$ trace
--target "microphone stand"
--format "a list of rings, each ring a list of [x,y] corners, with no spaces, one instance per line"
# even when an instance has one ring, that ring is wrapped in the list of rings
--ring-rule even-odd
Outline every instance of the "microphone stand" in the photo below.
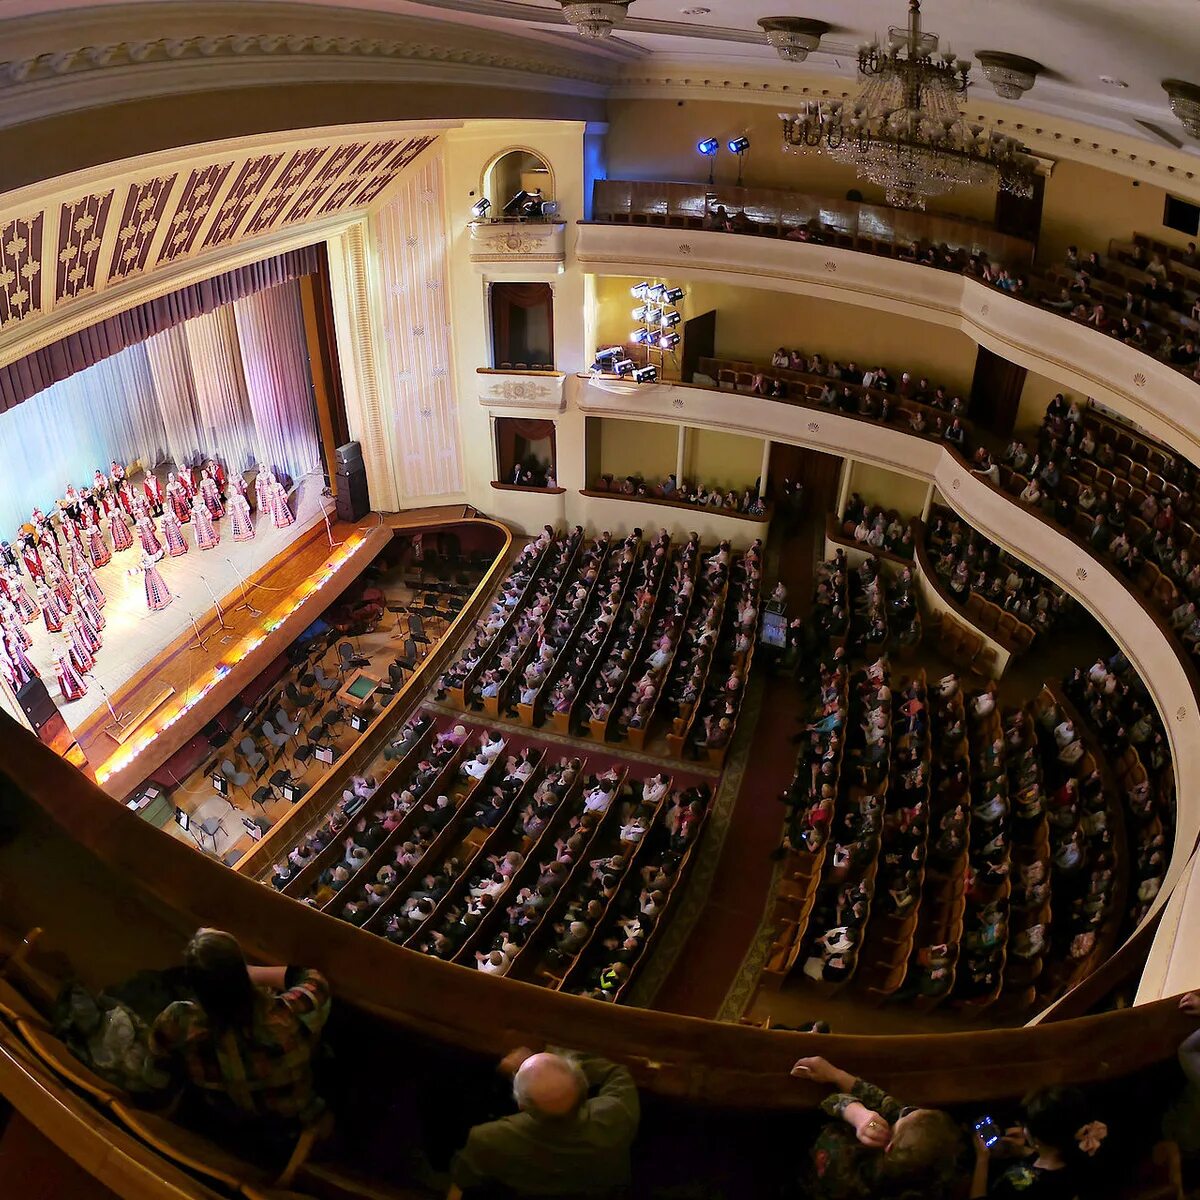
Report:
[[[203,650],[207,650],[207,642],[202,636],[194,614],[189,611],[189,619],[192,625],[197,642],[197,648]]]
[[[223,612],[220,603],[206,577],[202,574],[201,579],[209,593],[214,605],[215,610],[218,617],[219,625],[222,630],[226,630],[229,628],[224,619]]]
[[[110,695],[93,671],[92,675],[93,681],[99,689],[104,699],[114,723],[117,727],[123,729],[130,717],[130,713],[126,712],[119,715],[112,704]]]
[[[229,558],[224,559],[233,569],[240,585],[242,596],[242,604],[238,607],[244,607],[251,615],[256,616],[261,615],[261,611],[255,608],[251,603],[249,599],[245,580],[236,564]]]

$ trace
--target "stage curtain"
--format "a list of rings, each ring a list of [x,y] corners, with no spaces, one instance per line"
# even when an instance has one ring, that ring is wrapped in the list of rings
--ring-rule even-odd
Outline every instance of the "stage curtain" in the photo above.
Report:
[[[299,288],[295,281],[240,299],[233,306],[245,377],[245,385],[256,434],[256,460],[295,480],[320,468],[319,439]]]
[[[177,326],[147,340],[144,344],[164,426],[170,459],[178,466],[194,466],[205,457],[204,437],[197,404],[187,337],[183,326]]]
[[[380,298],[387,366],[382,397],[391,409],[393,442],[400,487],[406,501],[458,493],[464,489],[457,400],[450,338],[448,250],[443,214],[443,167],[440,155],[421,158],[424,165],[405,174],[396,195],[373,220],[379,247]]]
[[[232,306],[226,306],[184,324],[202,434],[207,452],[216,454],[224,463],[227,471],[243,472],[255,463],[255,429],[247,395],[235,320]]]
[[[87,373],[95,378],[86,380],[80,402],[88,404],[92,414],[107,423],[109,441],[118,457],[124,457],[126,467],[138,461],[144,469],[152,469],[170,457],[169,444],[145,345],[137,345],[105,360]],[[80,375],[65,382],[84,381],[85,375]],[[108,463],[96,465],[107,470]]]
[[[261,290],[320,271],[320,247],[307,246],[255,262],[140,304],[40,349],[0,369],[0,412],[10,409],[51,386],[161,332]]]

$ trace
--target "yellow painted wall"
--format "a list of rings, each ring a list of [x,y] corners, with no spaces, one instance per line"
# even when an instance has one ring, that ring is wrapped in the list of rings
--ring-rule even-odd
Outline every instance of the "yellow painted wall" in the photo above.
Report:
[[[1053,396],[1060,392],[1070,401],[1086,406],[1088,398],[1081,393],[1071,391],[1060,383],[1033,372],[1028,372],[1023,389],[1014,428],[1018,434],[1031,434],[1040,427],[1047,407]]]
[[[1082,253],[1095,249],[1103,256],[1107,254],[1110,239],[1128,240],[1136,231],[1184,249],[1189,240],[1195,240],[1162,225],[1166,191],[1144,182],[1138,183],[1117,174],[1075,162],[1059,161],[1046,184],[1039,261],[1060,262],[1068,245],[1076,244]]]
[[[710,487],[715,485],[724,490],[732,488],[740,492],[753,483],[760,473],[762,465],[763,440],[707,429],[690,429],[687,434],[684,475],[690,481],[695,480]]]
[[[647,179],[706,182],[709,163],[696,152],[697,142],[712,135],[719,138],[723,146],[716,165],[716,183],[729,185],[737,181],[737,160],[725,147],[730,138],[746,134],[752,146],[745,158],[743,183],[751,187],[778,188],[841,199],[855,187],[867,203],[884,203],[883,189],[856,178],[853,169],[815,151],[784,152],[778,109],[761,105],[702,101],[674,101],[610,100],[607,142],[607,175],[614,179]],[[990,222],[994,213],[994,193],[986,189],[967,189],[928,204],[929,210]]]
[[[928,489],[927,483],[902,474],[869,464],[854,462],[851,469],[850,492],[858,492],[865,502],[897,510],[904,518],[920,516]]]
[[[820,352],[827,360],[854,361],[865,369],[868,364],[888,366],[889,371],[911,370],[966,395],[974,369],[977,345],[964,334],[905,317],[829,301],[704,280],[688,280],[682,270],[670,279],[688,292],[680,307],[685,319],[716,308],[716,355],[722,357],[767,361],[778,346],[799,347],[807,353]],[[621,277],[602,277],[595,280],[597,344],[627,341],[632,328],[630,287],[640,281]]]
[[[632,475],[640,475],[649,481],[659,482],[677,469],[678,427],[670,424],[602,418],[588,424],[589,437],[595,432],[599,440],[598,462],[600,474],[610,474],[619,479]],[[586,486],[592,486],[596,480],[589,479]]]

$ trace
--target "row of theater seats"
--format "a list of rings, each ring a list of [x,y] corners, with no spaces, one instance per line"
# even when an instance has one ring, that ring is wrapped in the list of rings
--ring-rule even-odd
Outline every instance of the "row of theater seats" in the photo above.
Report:
[[[317,831],[291,852],[299,872],[278,884],[288,895],[412,949],[481,970],[572,990],[590,974],[582,955],[604,956],[612,934],[598,931],[603,921],[616,921],[632,893],[638,901],[639,927],[630,928],[610,963],[593,969],[606,977],[593,990],[604,999],[620,1000],[653,943],[690,862],[691,850],[704,826],[710,794],[708,787],[671,788],[671,779],[660,774],[633,779],[626,768],[588,775],[586,759],[563,758],[551,765],[544,749],[532,743],[513,753],[502,736],[462,725],[441,727],[425,714],[404,727],[398,744],[409,746],[370,794],[346,799]],[[608,911],[615,897],[620,913]]]
[[[605,533],[587,542],[578,528],[564,538],[544,534],[544,542],[524,552],[471,640],[442,678],[440,695],[464,710],[480,709],[489,716],[507,715],[532,728],[547,720],[556,732],[627,744],[641,751],[655,725],[668,726],[667,743],[672,754],[698,753],[720,766],[734,732],[756,640],[762,548],[758,542],[739,554],[726,543],[704,552],[696,535],[674,544],[665,530],[646,540],[638,529],[620,541]]]
[[[759,984],[776,988],[791,974],[806,974],[818,991],[834,992],[850,984],[874,1000],[897,998],[925,1010],[945,1001],[977,1012],[995,1004],[1014,1012],[1050,1002],[1095,968],[1145,910],[1166,865],[1166,841],[1156,793],[1133,823],[1135,796],[1120,780],[1137,777],[1136,764],[1124,757],[1115,765],[1103,759],[1101,734],[1066,713],[1070,702],[1049,689],[1026,705],[1000,713],[994,682],[966,697],[955,675],[927,689],[922,673],[893,685],[886,656],[849,678],[841,642],[829,633],[809,729],[792,784],[782,798],[788,811],[781,851],[784,861],[772,915],[775,932]],[[816,624],[831,595],[846,587],[844,564],[836,560],[819,570]],[[1138,872],[1137,891],[1130,895],[1130,871]]]

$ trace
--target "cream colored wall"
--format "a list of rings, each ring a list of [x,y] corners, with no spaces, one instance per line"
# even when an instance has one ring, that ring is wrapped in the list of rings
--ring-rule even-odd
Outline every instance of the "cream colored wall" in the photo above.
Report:
[[[894,509],[903,517],[921,516],[929,487],[926,481],[860,461],[850,463],[850,476],[849,493],[857,492],[866,503]]]
[[[564,502],[551,498],[535,499],[491,488],[494,455],[489,410],[479,402],[478,368],[490,365],[487,289],[489,280],[522,282],[544,280],[554,289],[554,359],[564,370],[574,370],[583,363],[584,276],[573,258],[570,238],[564,270],[538,263],[516,275],[499,266],[489,275],[470,262],[468,225],[471,205],[480,197],[484,172],[497,155],[514,146],[536,151],[553,172],[555,194],[565,220],[572,223],[583,215],[584,123],[577,122],[529,121],[468,122],[445,137],[445,157],[448,218],[451,242],[451,307],[467,499],[483,511],[514,521],[520,528],[539,525],[537,507],[544,504],[546,521],[561,518]],[[560,486],[573,490],[584,486],[583,415],[569,410],[556,417],[557,478]],[[497,407],[494,415],[530,415]]]
[[[1086,404],[1086,397],[1065,387],[1060,383],[1033,372],[1028,372],[1022,392],[1014,428],[1016,432],[1027,434],[1035,432],[1041,424],[1044,417],[1046,408],[1053,396],[1060,392],[1070,401]]]
[[[702,429],[692,429],[687,432],[684,474],[688,480],[695,480],[710,487],[715,485],[724,490],[732,488],[740,492],[751,486],[762,470],[763,443],[761,439]]]
[[[1139,183],[1121,175],[1072,161],[1059,161],[1046,184],[1039,261],[1058,263],[1064,256],[1068,245],[1077,245],[1082,253],[1093,249],[1106,256],[1110,239],[1128,240],[1135,231],[1184,249],[1189,240],[1195,240],[1162,225],[1166,190],[1144,182]]]
[[[716,356],[768,361],[777,346],[800,347],[807,353],[819,352],[827,359],[852,360],[865,368],[869,364],[909,370],[961,392],[968,392],[976,358],[976,344],[964,334],[887,312],[702,279],[689,279],[682,269],[669,278],[688,292],[680,307],[685,319],[716,308]],[[629,277],[600,277],[595,280],[597,345],[626,341],[632,328],[630,286],[640,281]]]
[[[716,163],[716,183],[729,185],[737,181],[737,160],[726,148],[729,139],[744,134],[750,138],[751,148],[745,157],[743,183],[751,187],[778,188],[842,199],[850,189],[857,189],[867,203],[884,203],[883,189],[856,178],[853,169],[815,151],[785,152],[777,110],[759,105],[690,100],[677,101],[609,100],[608,177],[615,179],[644,179],[705,182],[709,163],[696,152],[697,142],[712,135],[719,138],[723,147]],[[990,222],[994,214],[994,193],[986,189],[964,189],[956,194],[929,203],[929,210]]]
[[[598,440],[600,474],[611,474],[617,479],[638,474],[648,481],[658,482],[677,470],[678,427],[672,424],[611,419],[599,419],[593,424]],[[588,480],[589,486],[596,481]]]

